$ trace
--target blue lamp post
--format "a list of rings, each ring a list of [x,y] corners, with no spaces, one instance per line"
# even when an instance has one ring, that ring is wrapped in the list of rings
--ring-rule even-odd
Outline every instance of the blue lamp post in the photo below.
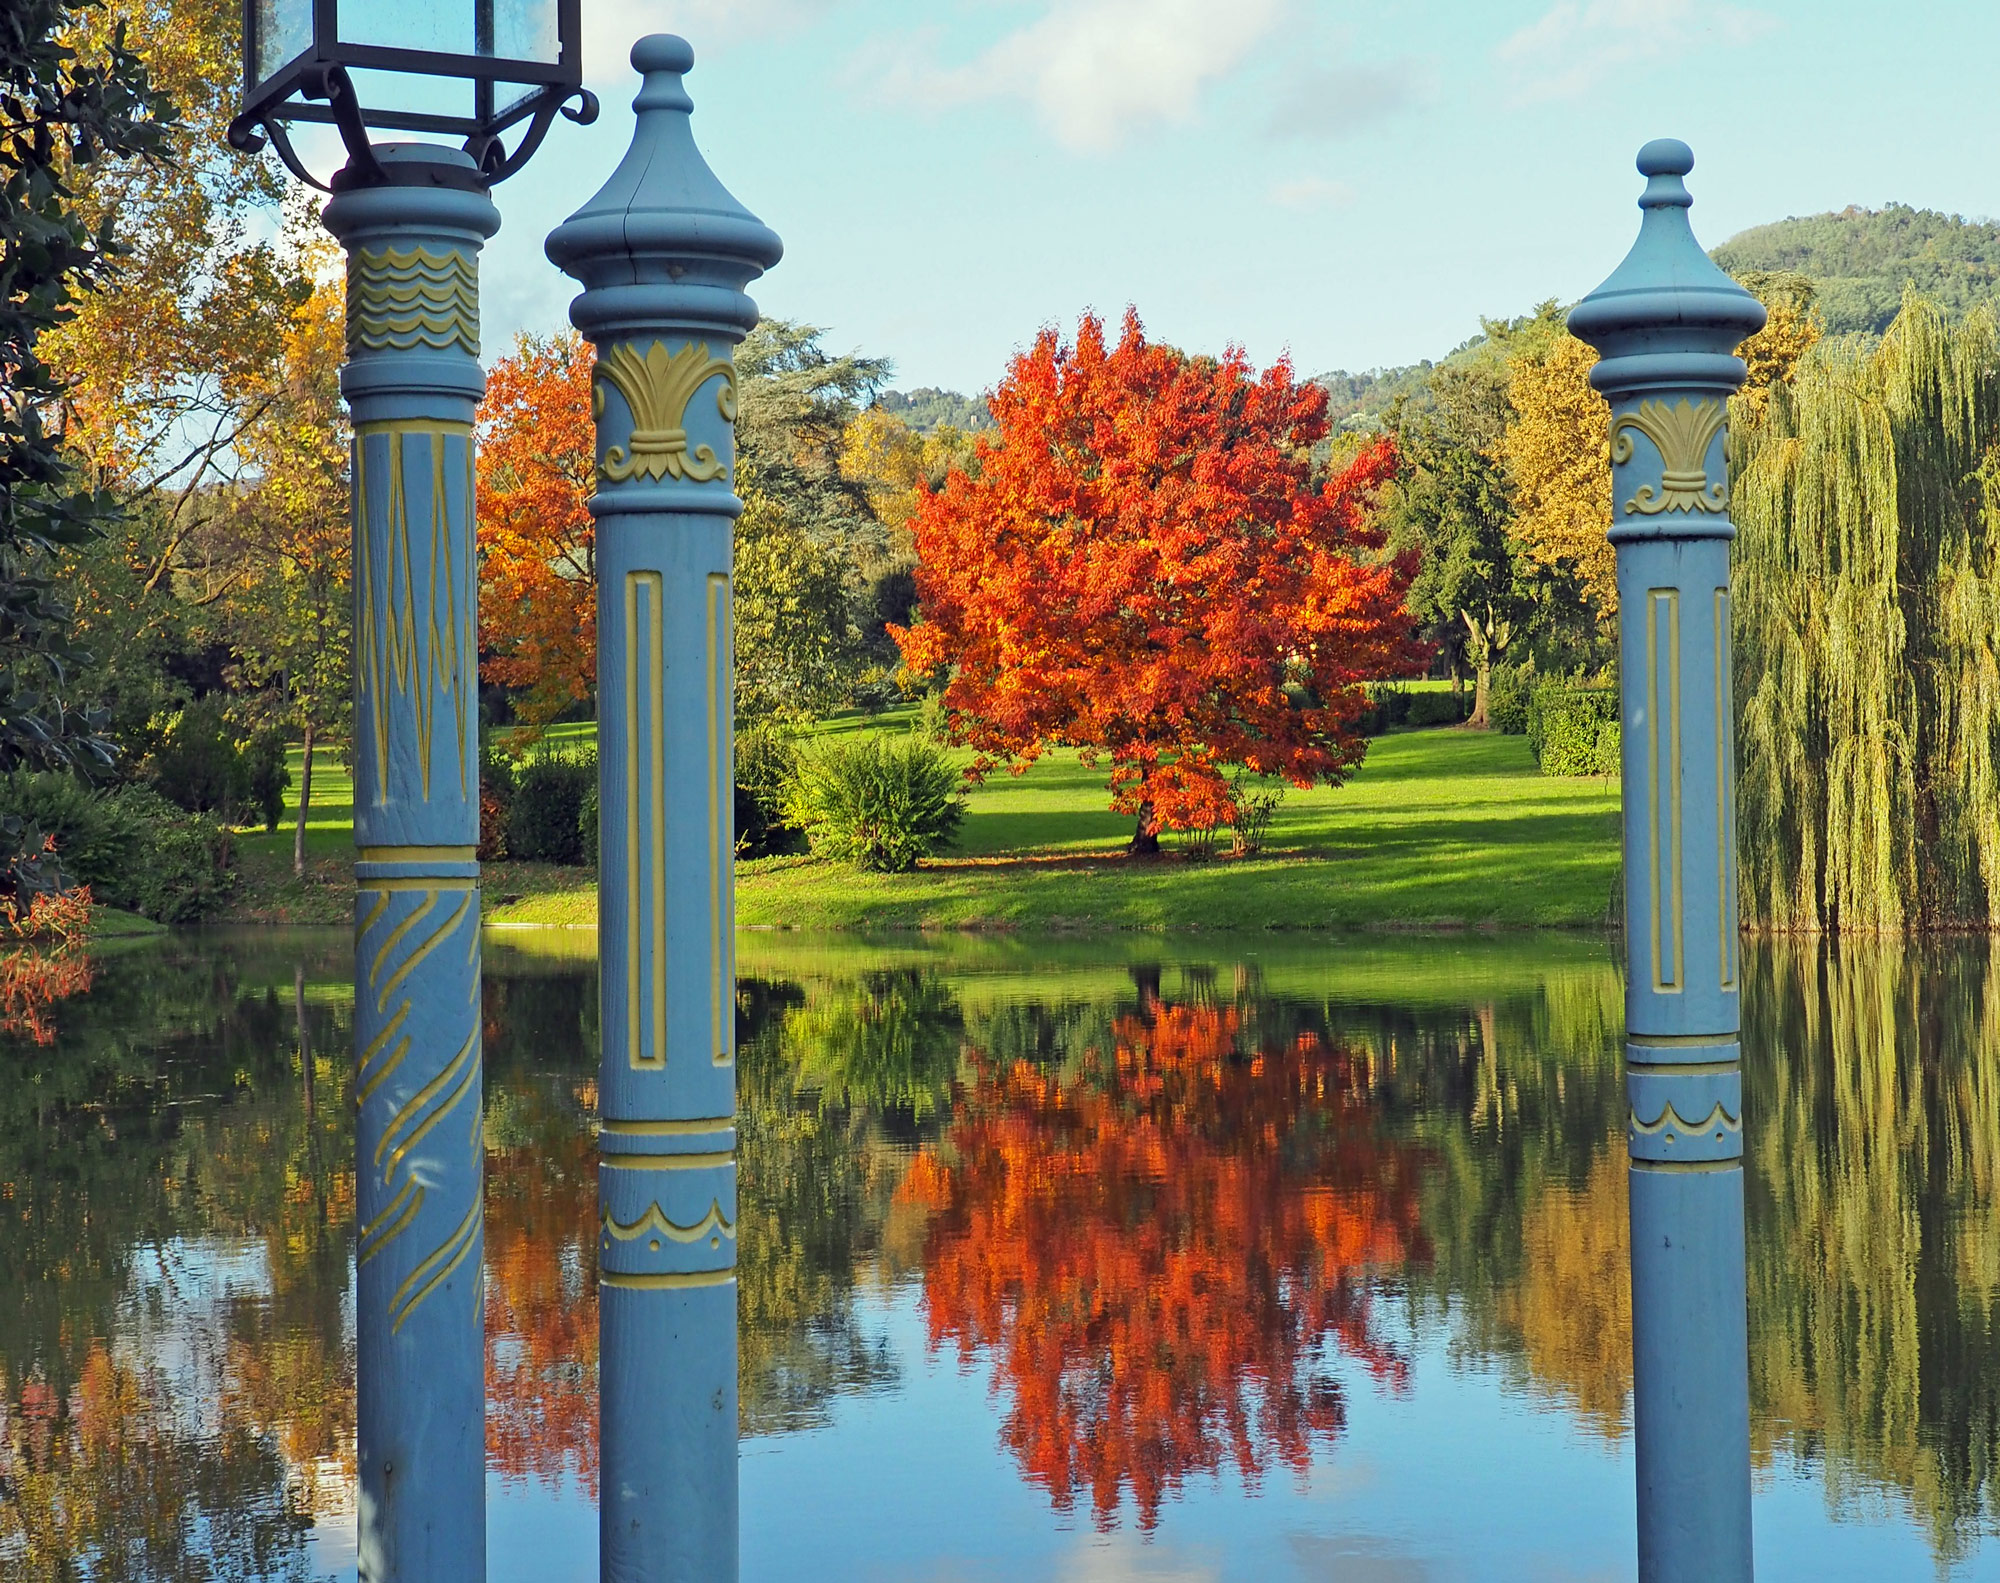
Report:
[[[1706,257],[1688,226],[1690,148],[1663,138],[1641,149],[1637,167],[1646,178],[1639,238],[1620,267],[1570,313],[1569,329],[1603,354],[1590,378],[1611,404],[1612,519],[1620,608],[1627,981],[1627,1083],[1639,1564],[1645,1583],[1727,1583],[1752,1577],[1731,653],[1726,401],[1746,377],[1735,347],[1764,324],[1765,310]]]
[[[744,287],[780,259],[781,242],[725,191],[695,148],[683,78],[694,58],[685,39],[655,34],[634,45],[631,64],[643,75],[632,147],[601,191],[548,237],[548,257],[584,283],[570,317],[595,346],[600,769],[600,1322],[601,1576],[624,1583],[714,1583],[737,1576],[737,1401],[733,872],[732,531],[743,504],[732,491],[736,384],[731,352],[759,317]]]
[[[477,255],[501,220],[486,190],[524,164],[558,113],[591,120],[596,102],[580,89],[577,0],[476,0],[396,7],[369,0],[245,0],[245,99],[229,140],[249,152],[270,141],[296,175],[318,187],[285,132],[291,120],[331,121],[347,149],[322,220],[347,250],[346,360],[341,383],[353,420],[356,934],[358,1572],[362,1583],[477,1583],[485,1577],[482,1085],[473,416],[485,384],[479,361]],[[462,136],[462,149],[425,142],[371,144],[371,126]],[[524,127],[511,154],[502,135]]]

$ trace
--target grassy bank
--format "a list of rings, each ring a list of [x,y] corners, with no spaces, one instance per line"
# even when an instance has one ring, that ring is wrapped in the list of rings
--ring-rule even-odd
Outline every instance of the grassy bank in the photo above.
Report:
[[[1345,787],[1289,793],[1257,858],[1190,861],[1176,853],[1141,861],[1123,855],[1131,822],[1105,811],[1104,770],[1085,770],[1071,753],[1051,754],[1021,778],[1002,776],[972,792],[957,849],[907,875],[872,875],[802,857],[740,862],[735,886],[738,924],[750,928],[857,929],[951,928],[1245,930],[1346,928],[1583,926],[1607,917],[1619,867],[1616,783],[1540,776],[1522,738],[1449,729],[1394,734],[1374,741],[1364,766]],[[343,923],[351,914],[351,786],[335,765],[323,759],[316,767],[306,880],[290,875],[291,831],[245,833],[240,842],[241,880],[232,920]],[[596,894],[590,870],[496,862],[484,874],[489,923],[594,925]],[[848,719],[828,723],[831,732],[880,729],[878,722]],[[588,728],[571,728],[564,736],[587,740]]]

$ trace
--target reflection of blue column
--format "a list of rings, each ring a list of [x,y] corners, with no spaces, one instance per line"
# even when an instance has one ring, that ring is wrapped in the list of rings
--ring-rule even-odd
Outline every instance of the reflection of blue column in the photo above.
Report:
[[[1752,1576],[1731,675],[1726,401],[1746,374],[1734,347],[1764,323],[1764,309],[1708,260],[1690,233],[1684,177],[1694,162],[1687,145],[1663,138],[1640,150],[1638,169],[1648,177],[1640,237],[1620,268],[1570,314],[1570,329],[1603,353],[1591,381],[1611,402],[1612,505],[1620,606],[1627,973],[1627,1032],[1635,1418],[1640,1576],[1649,1583],[1723,1583]]]
[[[596,346],[599,697],[601,1070],[600,1191],[601,1576],[624,1583],[734,1579],[737,1559],[733,886],[732,525],[742,506],[731,489],[736,388],[731,350],[758,318],[744,287],[780,258],[780,242],[725,191],[695,149],[683,79],[693,55],[683,39],[653,35],[634,45],[632,63],[644,75],[632,147],[603,190],[548,238],[548,256],[586,284],[571,317]]]
[[[484,383],[478,360],[477,254],[500,220],[463,154],[423,144],[379,149],[389,184],[337,192],[323,218],[348,251],[347,362],[341,382],[354,420],[356,995],[359,1575],[364,1583],[468,1583],[485,1577],[482,1139],[476,718],[476,648],[472,420]]]

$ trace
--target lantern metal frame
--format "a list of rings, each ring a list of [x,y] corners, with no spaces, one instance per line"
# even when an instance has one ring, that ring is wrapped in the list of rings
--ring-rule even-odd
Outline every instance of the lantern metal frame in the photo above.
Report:
[[[475,168],[454,179],[455,164],[432,166],[433,178],[487,188],[519,171],[538,148],[558,113],[579,124],[593,123],[599,111],[596,96],[581,86],[580,0],[555,0],[558,53],[552,62],[361,43],[340,38],[340,0],[311,0],[311,38],[304,48],[264,77],[258,77],[258,0],[243,0],[243,100],[227,134],[230,145],[248,154],[260,151],[268,140],[293,175],[324,192],[380,184],[390,179],[374,156],[369,127],[462,137]],[[352,69],[471,81],[474,113],[468,115],[364,107],[350,73]],[[329,184],[316,178],[300,159],[285,128],[293,121],[329,124],[338,129],[350,160]],[[475,38],[493,38],[495,0],[457,0],[472,10]],[[496,105],[495,84],[519,85],[532,91],[503,107]],[[503,145],[502,134],[525,123],[525,129],[511,153]]]

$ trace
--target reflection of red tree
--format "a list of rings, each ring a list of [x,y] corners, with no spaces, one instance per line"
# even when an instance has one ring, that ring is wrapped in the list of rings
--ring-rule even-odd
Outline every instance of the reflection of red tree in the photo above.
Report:
[[[89,886],[80,886],[64,893],[36,893],[24,915],[15,896],[0,896],[0,938],[29,942],[0,953],[0,1034],[23,1036],[44,1047],[54,1042],[56,1029],[48,1013],[56,1002],[89,990],[93,979],[92,965],[83,948],[94,907]]]
[[[595,1245],[596,1182],[594,1142],[587,1132],[544,1138],[520,1149],[489,1150],[486,1162],[486,1318],[487,1434],[489,1466],[515,1476],[555,1479],[572,1472],[584,1479],[594,1498],[597,1473],[597,1373],[598,1343]]]
[[[1365,1280],[1369,1268],[1423,1255],[1412,1156],[1374,1136],[1355,1058],[1307,1034],[1278,1051],[1240,1054],[1235,1011],[1158,1005],[1115,1024],[1115,1057],[1066,1080],[1029,1066],[980,1067],[939,1149],[918,1156],[901,1192],[934,1210],[926,1255],[925,1300],[932,1345],[954,1340],[962,1358],[989,1347],[1012,1400],[1004,1440],[1063,1510],[1087,1486],[1097,1523],[1108,1525],[1128,1484],[1144,1528],[1188,1474],[1231,1464],[1251,1482],[1275,1459],[1299,1471],[1344,1422],[1344,1401],[1322,1350],[1330,1337],[1386,1384],[1401,1386],[1407,1365],[1371,1331]]]

